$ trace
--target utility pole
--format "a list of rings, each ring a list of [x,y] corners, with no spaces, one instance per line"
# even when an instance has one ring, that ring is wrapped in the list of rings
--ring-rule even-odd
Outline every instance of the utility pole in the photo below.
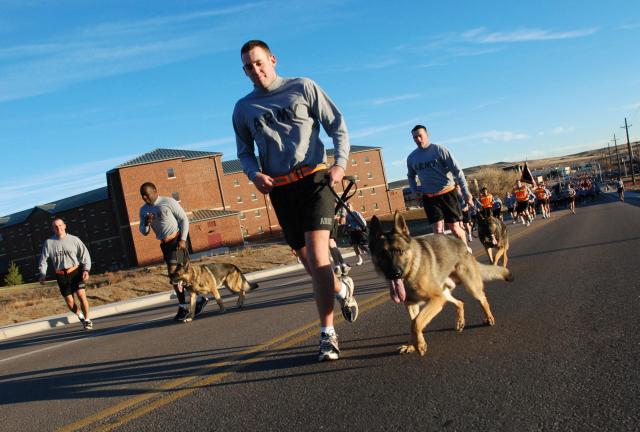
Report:
[[[635,185],[636,184],[635,179],[634,168],[633,159],[633,155],[630,143],[628,131],[629,126],[633,126],[627,124],[627,120],[625,116],[625,126],[623,127],[626,131],[627,144],[628,148],[628,153],[629,157],[630,165],[632,180],[633,185]]]
[[[622,171],[621,162],[619,154],[617,147],[617,140],[615,134],[614,135],[614,146],[616,153],[618,168],[618,177],[621,178],[622,176]]]
[[[609,173],[609,177],[611,177],[612,166],[611,153],[610,145],[610,141],[607,142],[608,154],[608,163]]]

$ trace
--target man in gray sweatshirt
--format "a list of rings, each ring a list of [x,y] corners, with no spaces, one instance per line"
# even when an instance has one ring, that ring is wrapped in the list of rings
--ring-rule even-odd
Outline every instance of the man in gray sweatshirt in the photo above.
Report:
[[[304,78],[281,78],[275,71],[276,58],[264,41],[253,40],[244,44],[240,52],[244,71],[254,85],[254,90],[237,102],[233,114],[233,125],[236,137],[237,153],[245,173],[261,193],[269,195],[287,242],[295,250],[311,277],[321,326],[319,361],[339,359],[338,339],[333,324],[334,296],[339,300],[344,318],[351,323],[357,319],[358,308],[353,293],[353,281],[347,275],[337,279],[331,268],[328,251],[330,231],[333,225],[335,200],[328,187],[341,181],[344,175],[350,146],[347,129],[342,114],[328,96],[314,81]],[[319,137],[320,125],[332,139],[335,151],[335,164],[327,168],[325,149]],[[257,145],[259,163],[254,149]]]
[[[78,237],[66,233],[66,225],[61,218],[56,218],[51,222],[54,236],[46,240],[43,245],[39,261],[40,283],[44,285],[49,261],[52,265],[60,291],[70,311],[76,314],[86,330],[93,329],[93,324],[89,317],[89,306],[86,294],[84,281],[88,280],[91,263],[90,255],[86,247]],[[80,303],[80,309],[74,299],[74,292]]]
[[[156,187],[153,183],[148,182],[141,185],[140,190],[141,197],[145,203],[140,209],[139,214],[140,222],[139,229],[141,233],[146,236],[153,230],[157,239],[159,240],[164,260],[167,265],[168,275],[170,280],[178,265],[184,264],[187,258],[186,243],[189,232],[189,222],[186,214],[178,202],[170,197],[159,196]],[[173,284],[179,303],[179,308],[174,320],[183,322],[189,311],[183,287]],[[199,297],[196,306],[196,314],[200,313],[208,301],[205,297]]]
[[[462,219],[462,211],[458,202],[457,193],[455,189],[456,183],[460,185],[461,191],[465,200],[470,206],[474,205],[472,196],[470,192],[463,172],[456,161],[446,148],[440,145],[430,143],[426,127],[422,125],[416,125],[412,130],[412,136],[418,148],[407,157],[408,181],[413,193],[421,196],[426,215],[435,233],[444,233],[445,223],[452,232],[466,244],[466,239],[464,231],[460,225]],[[420,186],[417,185],[416,176],[420,179]]]

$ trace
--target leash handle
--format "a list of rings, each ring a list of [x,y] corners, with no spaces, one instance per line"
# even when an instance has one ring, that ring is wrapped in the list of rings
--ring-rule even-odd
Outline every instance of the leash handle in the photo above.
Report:
[[[336,214],[340,208],[344,208],[347,212],[356,222],[364,232],[366,229],[366,225],[361,222],[357,216],[347,207],[346,203],[357,191],[357,187],[354,176],[343,176],[343,185],[344,191],[341,197],[330,184],[329,179],[325,177],[326,184],[329,189],[334,196],[337,202],[335,212]],[[355,185],[355,190],[349,196],[349,192]],[[349,183],[345,189],[344,187],[344,181],[348,181]]]

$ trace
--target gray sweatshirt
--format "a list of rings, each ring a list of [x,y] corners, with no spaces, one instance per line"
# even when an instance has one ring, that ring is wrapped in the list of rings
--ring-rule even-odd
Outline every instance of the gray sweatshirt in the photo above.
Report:
[[[304,78],[277,78],[267,90],[256,86],[253,91],[236,103],[232,117],[236,140],[238,157],[248,178],[252,181],[260,170],[270,176],[278,176],[291,172],[294,168],[304,165],[314,166],[320,163],[326,163],[325,147],[319,137],[320,124],[333,141],[335,152],[335,164],[346,169],[350,147],[346,124],[340,111],[326,94],[314,81]],[[258,148],[259,164],[255,154],[254,141]]]
[[[182,208],[176,200],[170,197],[158,196],[153,205],[145,204],[141,207],[139,212],[140,222],[139,229],[142,234],[147,236],[152,228],[157,239],[161,240],[180,230],[180,239],[186,241],[188,236],[189,222],[186,214]],[[153,213],[155,217],[149,226],[145,226],[146,216],[149,213]]]
[[[409,184],[413,192],[418,192],[423,194],[430,193],[436,193],[449,186],[459,184],[465,197],[469,195],[469,189],[463,172],[454,158],[445,147],[435,144],[430,144],[425,148],[419,147],[410,154],[407,159],[408,177]],[[417,185],[416,176],[420,179],[420,186]]]
[[[48,259],[50,259],[53,266],[54,270],[64,270],[75,266],[81,264],[84,271],[89,271],[91,267],[91,259],[87,248],[79,238],[71,234],[67,234],[61,238],[54,236],[45,241],[42,248],[39,265],[40,276],[46,276],[48,264]]]

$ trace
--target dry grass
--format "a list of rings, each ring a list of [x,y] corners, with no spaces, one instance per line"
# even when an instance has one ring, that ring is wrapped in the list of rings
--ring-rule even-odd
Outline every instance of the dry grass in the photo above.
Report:
[[[149,267],[106,273],[99,275],[92,275],[87,284],[87,293],[91,307],[137,297],[171,290],[164,265]],[[46,285],[35,283],[0,289],[0,326],[7,325],[53,315],[66,313],[68,310],[55,281],[48,281]],[[194,262],[200,263],[223,262],[235,264],[246,273],[296,262],[288,246],[279,244],[256,248],[248,248],[227,254],[203,258]]]
[[[474,180],[477,180],[478,188],[487,187],[489,193],[490,193],[503,199],[506,193],[511,191],[517,179],[517,175],[513,172],[508,172],[501,169],[493,168],[481,168],[471,176],[468,179],[472,193],[477,197],[480,191],[476,190],[475,191]]]

